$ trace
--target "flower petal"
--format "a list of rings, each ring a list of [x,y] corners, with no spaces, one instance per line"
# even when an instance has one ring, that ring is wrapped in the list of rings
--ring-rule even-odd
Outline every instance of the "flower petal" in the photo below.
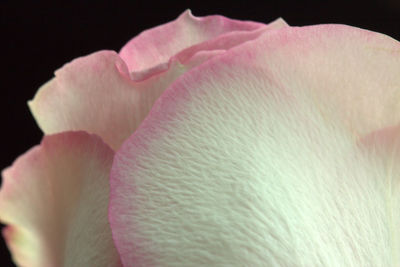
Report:
[[[0,192],[0,220],[4,223],[9,225],[3,230],[3,234],[12,253],[14,262],[20,266],[46,267],[61,266],[121,266],[120,260],[112,239],[111,232],[107,217],[107,211],[109,196],[109,174],[114,152],[96,136],[81,132],[68,132],[50,136],[45,136],[40,146],[36,146],[17,159],[12,166],[2,171],[3,183]]]
[[[214,38],[207,39],[196,44],[186,47],[185,48],[169,58],[169,60],[164,61],[140,70],[132,69],[131,76],[133,80],[138,81],[144,80],[155,74],[160,73],[168,69],[171,64],[176,61],[180,63],[186,67],[186,69],[190,69],[208,60],[214,56],[224,52],[234,47],[242,44],[248,41],[255,39],[264,32],[289,26],[282,18],[280,18],[266,25],[262,25],[252,30],[231,31],[231,32],[222,33]],[[157,32],[152,34],[156,35],[148,40],[150,43],[146,47],[153,45],[156,46],[161,42],[159,41],[155,42],[154,40],[158,36]],[[224,20],[231,21],[231,20],[224,17],[216,16],[209,16],[211,17],[197,18],[199,20],[204,20],[217,17]],[[135,47],[136,50],[130,52],[130,57],[142,54],[139,48]],[[172,26],[179,22],[183,23],[182,27],[188,26],[180,20],[183,15],[175,21],[168,24],[166,24]],[[131,43],[142,42],[142,35],[140,35],[129,42]],[[120,53],[122,58],[126,60],[128,62],[133,60],[123,53]],[[152,31],[163,30],[163,25],[160,29],[156,28],[143,35],[151,34]],[[233,21],[236,23],[248,23],[241,21]],[[224,23],[219,26],[223,27]],[[190,18],[194,18],[190,14]],[[199,58],[198,54],[202,54]],[[209,56],[204,56],[206,54]]]
[[[279,19],[258,31],[235,34],[231,33],[218,39],[210,41],[182,52],[165,63],[141,72],[129,73],[124,61],[113,51],[102,51],[77,59],[66,65],[55,73],[56,77],[41,87],[33,99],[27,103],[39,126],[45,134],[51,134],[66,131],[82,130],[99,135],[108,144],[114,149],[118,149],[122,142],[133,133],[151,109],[152,105],[167,87],[178,77],[186,71],[235,46],[247,41],[258,37],[263,32],[285,26],[284,20]],[[206,24],[214,25],[216,22]],[[203,19],[207,21],[211,19]]]
[[[359,148],[349,127],[358,134],[398,121],[400,66],[399,43],[389,37],[355,28],[337,25],[321,25],[301,28],[286,28],[269,32],[206,62],[181,76],[157,101],[146,119],[116,154],[111,172],[111,189],[109,217],[114,239],[124,265],[140,266],[393,266],[396,262],[393,253],[400,237],[394,236],[388,219],[391,211],[387,209],[387,184],[383,178],[388,173],[377,158]]]
[[[384,176],[382,178],[385,184],[385,200],[388,213],[388,221],[391,239],[390,243],[392,247],[392,255],[394,263],[400,263],[400,184],[400,124],[397,125],[380,129],[362,137],[359,143],[366,151],[370,157],[374,157],[381,168],[385,170]]]
[[[101,51],[88,56],[76,59],[56,72],[56,77],[41,87],[33,99],[28,104],[34,117],[45,134],[51,134],[65,131],[82,130],[99,135],[108,144],[115,149],[132,133],[147,114],[152,104],[162,91],[183,71],[177,66],[161,76],[156,76],[143,82],[132,82],[125,64],[114,51]]]
[[[225,33],[213,39],[207,40],[198,44],[189,47],[183,50],[174,56],[173,59],[175,58],[183,64],[187,65],[188,60],[189,61],[199,53],[203,53],[207,52],[212,53],[223,51],[226,51],[232,48],[244,43],[255,39],[259,36],[267,31],[279,29],[288,26],[286,22],[281,18],[280,18],[268,24],[258,28],[254,30],[242,31],[236,31]]]
[[[400,121],[400,43],[386,35],[343,25],[327,25],[288,30],[270,41],[272,47],[279,43],[283,46],[276,55],[272,50],[268,55],[268,66],[275,77],[282,82],[282,86],[294,88],[298,87],[307,88],[323,116],[328,120],[334,119],[342,122],[358,137],[381,128],[396,124]],[[308,32],[306,36],[302,36],[304,31]],[[282,64],[283,60],[287,60],[287,64]]]
[[[139,72],[169,61],[169,59],[182,50],[189,47],[207,40],[213,39],[222,34],[237,31],[250,31],[261,28],[266,25],[261,23],[233,20],[217,15],[198,18],[193,16],[190,10],[185,10],[176,20],[143,32],[131,40],[121,49],[120,54],[123,60],[127,63],[128,67],[131,72]],[[280,23],[285,23],[281,19]]]

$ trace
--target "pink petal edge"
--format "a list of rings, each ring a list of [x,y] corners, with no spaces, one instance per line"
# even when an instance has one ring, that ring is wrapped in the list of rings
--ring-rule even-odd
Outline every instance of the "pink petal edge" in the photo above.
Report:
[[[205,25],[221,26],[221,29],[213,29],[209,37],[214,37],[214,31],[223,34],[213,39],[208,39],[204,42],[188,48],[173,56],[167,62],[141,72],[129,72],[128,68],[123,59],[112,51],[101,51],[74,60],[55,72],[56,77],[41,87],[32,100],[27,103],[39,126],[45,134],[52,134],[67,131],[77,131],[82,130],[98,135],[115,150],[134,132],[147,115],[154,103],[167,87],[178,77],[187,71],[228,50],[247,41],[254,39],[264,32],[286,26],[283,20],[279,19],[267,25],[247,22],[234,21],[218,16],[195,18],[186,13],[170,25],[178,24],[184,28],[189,24],[196,22],[197,30]],[[226,32],[227,29],[246,28],[254,28],[256,24],[260,27],[253,31],[242,31]],[[141,40],[141,35],[131,41]]]
[[[15,263],[20,266],[45,267],[66,266],[120,267],[121,263],[113,242],[107,215],[109,192],[109,175],[114,153],[99,137],[82,132],[66,132],[44,137],[40,145],[34,147],[16,159],[12,166],[2,171],[3,182],[0,192],[0,219],[2,223],[9,224],[3,230],[3,235],[10,250]]]
[[[164,24],[143,32],[128,42],[121,50],[119,54],[126,63],[130,72],[138,72],[168,62],[169,59],[183,49],[204,41],[215,38],[219,35],[229,32],[236,31],[251,31],[264,26],[264,24],[255,22],[233,20],[217,15],[202,17],[197,18],[193,16],[190,10],[186,10],[174,21]]]
[[[111,188],[109,218],[115,242],[123,263],[144,266],[162,264],[177,266],[188,264],[219,265],[296,265],[309,266],[318,262],[326,266],[364,265],[388,266],[398,259],[393,253],[400,236],[390,236],[386,222],[385,183],[380,179],[387,171],[379,161],[364,154],[355,146],[352,131],[358,136],[399,122],[399,94],[400,46],[398,42],[384,35],[342,25],[319,25],[299,28],[288,28],[267,33],[206,62],[177,79],[160,97],[145,120],[117,152],[111,172]],[[345,174],[337,177],[336,167]],[[264,189],[269,193],[257,194],[259,189]],[[307,149],[307,156],[296,154]],[[326,209],[337,202],[338,208]],[[267,170],[274,171],[269,177]],[[264,214],[277,214],[271,217]]]

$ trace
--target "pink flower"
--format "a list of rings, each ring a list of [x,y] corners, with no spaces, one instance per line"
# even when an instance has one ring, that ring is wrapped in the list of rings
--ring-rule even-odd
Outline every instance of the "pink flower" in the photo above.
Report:
[[[125,45],[120,52],[102,51],[75,60],[56,71],[54,78],[41,87],[29,105],[33,115],[45,135],[41,144],[29,150],[2,173],[3,183],[0,193],[0,220],[7,225],[3,233],[14,260],[20,266],[49,267],[60,266],[396,266],[400,264],[400,43],[385,35],[343,25],[321,25],[290,28],[281,18],[269,24],[233,20],[220,16],[195,17],[187,10],[174,21],[141,33]]]

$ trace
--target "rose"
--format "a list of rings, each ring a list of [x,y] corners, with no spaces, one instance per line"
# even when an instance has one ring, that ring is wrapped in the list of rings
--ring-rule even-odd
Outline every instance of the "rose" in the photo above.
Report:
[[[396,266],[400,261],[399,251],[400,195],[399,140],[400,44],[385,35],[343,25],[322,25],[302,27],[287,27],[282,19],[267,25],[231,20],[218,16],[195,18],[187,11],[175,21],[145,32],[130,41],[119,53],[102,51],[74,61],[56,72],[56,77],[41,88],[29,106],[45,136],[41,144],[28,151],[3,172],[3,184],[0,193],[0,220],[9,225],[2,231],[15,261],[20,266],[347,266]]]
[[[256,38],[264,32],[285,26],[285,22],[280,19],[268,25],[259,23],[230,20],[220,16],[194,18],[188,10],[175,21],[143,33],[126,44],[119,54],[111,51],[102,51],[74,61],[56,72],[56,77],[41,88],[29,106],[40,127],[46,135],[41,144],[25,154],[3,173],[4,183],[0,196],[0,219],[10,225],[3,232],[16,264],[23,266],[120,266],[119,256],[114,246],[107,217],[109,190],[108,179],[114,153],[135,130],[150,110],[153,103],[160,95],[178,76],[229,49]]]

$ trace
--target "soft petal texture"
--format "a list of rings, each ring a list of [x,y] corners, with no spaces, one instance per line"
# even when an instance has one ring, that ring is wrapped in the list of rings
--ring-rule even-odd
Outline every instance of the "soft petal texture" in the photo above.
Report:
[[[55,72],[56,77],[41,87],[33,99],[27,103],[39,126],[45,134],[51,134],[66,131],[82,130],[99,135],[102,139],[114,149],[118,149],[124,140],[132,134],[147,115],[155,101],[174,80],[186,71],[203,63],[211,58],[247,41],[257,38],[262,32],[286,26],[281,18],[268,25],[243,22],[243,25],[264,25],[255,31],[230,33],[214,40],[209,40],[192,48],[182,51],[167,62],[142,72],[130,73],[125,63],[114,51],[101,51],[75,60]],[[203,21],[206,25],[218,27],[218,25],[223,28],[212,30],[221,32],[225,29],[235,28],[240,22],[231,22],[227,19],[220,17],[197,19],[185,14],[185,20]],[[206,35],[209,39],[217,33]],[[136,54],[144,54],[144,51],[136,51]],[[138,42],[142,42],[139,35]]]
[[[189,69],[202,63],[216,55],[225,52],[233,47],[237,46],[250,40],[255,39],[266,31],[287,27],[288,25],[281,17],[268,24],[260,24],[252,30],[238,30],[223,32],[215,37],[209,36],[210,39],[200,40],[196,43],[192,45],[186,43],[188,40],[179,40],[186,38],[185,35],[179,35],[176,40],[172,41],[183,47],[178,53],[170,55],[170,57],[164,56],[166,58],[161,61],[155,61],[146,68],[140,69],[133,68],[128,65],[133,80],[138,81],[143,80],[155,74],[167,70],[171,62],[178,61]],[[193,20],[205,21],[215,19],[221,23],[220,27],[222,28],[228,23],[233,23],[231,20],[221,16],[212,16],[200,18],[195,18],[190,14],[186,12],[179,17],[176,21],[170,23],[145,32],[132,39],[121,51],[119,56],[128,63],[132,61],[132,57],[137,55],[140,56],[146,55],[146,51],[142,51],[141,48],[146,50],[148,46],[155,46],[154,50],[162,53],[162,47],[157,47],[164,42],[158,40],[159,36],[158,31],[163,31],[172,27],[185,27],[187,28],[191,25],[186,20],[182,20],[183,17]],[[146,46],[133,44],[145,42],[150,41]],[[241,23],[245,24],[248,22],[234,21],[236,24]],[[192,35],[199,36],[194,29]],[[168,43],[172,40],[170,38],[163,43]],[[149,35],[152,37],[148,40],[146,39]],[[215,31],[215,28],[209,29]],[[187,47],[183,46],[185,42]],[[224,23],[221,21],[227,21]],[[207,57],[204,56],[206,53]],[[200,58],[203,60],[198,60]]]
[[[250,31],[264,27],[264,24],[250,21],[241,21],[229,19],[222,16],[215,15],[198,18],[193,16],[189,9],[179,16],[176,20],[145,31],[131,40],[121,49],[120,54],[122,58],[127,64],[130,71],[136,72],[151,68],[160,64],[165,63],[173,56],[182,50],[194,45],[217,37],[223,34],[236,31]]]
[[[367,153],[370,153],[378,158],[386,170],[385,176],[383,178],[386,185],[385,198],[389,215],[389,223],[391,236],[396,237],[400,237],[400,159],[400,124],[397,125],[377,130],[361,138],[360,145],[365,149]],[[400,238],[393,238],[391,243],[394,262],[400,266]]]
[[[170,82],[180,75],[181,71],[178,64],[168,72],[161,76],[155,76],[143,82],[133,82],[130,78],[125,64],[115,52],[109,51],[101,51],[85,57],[79,58],[66,65],[55,73],[56,77],[43,86],[37,93],[32,101],[28,102],[31,111],[43,132],[49,134],[72,130],[82,130],[99,135],[108,144],[114,149],[118,148],[123,141],[135,130],[150,109],[154,101]]]
[[[68,132],[44,137],[41,144],[33,148],[16,160],[11,167],[4,170],[2,174],[3,182],[0,192],[0,218],[1,222],[9,225],[2,231],[13,256],[14,261],[19,266],[40,267],[71,266],[116,267],[122,265],[112,240],[111,231],[107,216],[107,211],[109,196],[109,173],[114,153],[111,149],[96,136],[81,132]]]
[[[197,66],[201,63],[207,61],[204,59],[199,61],[199,58],[204,58],[204,55],[213,55],[207,57],[207,60],[218,54],[228,51],[230,49],[248,41],[253,40],[257,38],[262,34],[268,31],[283,28],[289,25],[281,18],[280,18],[266,25],[261,26],[253,30],[241,31],[234,31],[226,33],[220,35],[216,38],[210,39],[205,41],[189,47],[181,51],[173,57],[172,56],[171,60],[177,60],[183,64],[187,66]],[[222,17],[221,19],[228,20],[228,19]]]
[[[395,230],[399,221],[399,205],[389,205],[399,200],[389,193],[388,177],[397,187],[400,170],[389,171],[381,157],[358,145],[359,136],[399,122],[400,46],[398,42],[384,35],[342,25],[321,25],[301,28],[285,28],[267,33],[208,61],[181,76],[157,101],[148,116],[137,130],[123,145],[116,155],[111,172],[111,190],[109,215],[113,236],[123,264],[127,266],[380,266],[399,266],[399,232]]]

